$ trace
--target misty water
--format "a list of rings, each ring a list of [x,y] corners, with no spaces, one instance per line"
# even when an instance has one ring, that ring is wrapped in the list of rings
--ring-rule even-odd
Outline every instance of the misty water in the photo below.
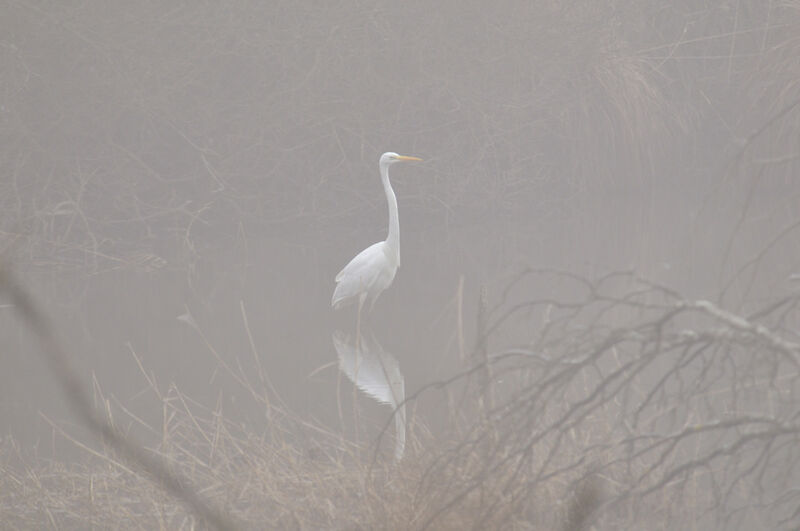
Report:
[[[480,292],[492,307],[531,297],[568,299],[579,293],[540,276],[509,295],[503,291],[516,274],[529,267],[564,271],[590,279],[625,270],[694,299],[708,299],[735,313],[753,311],[759,303],[798,289],[790,276],[800,271],[797,90],[796,77],[784,82],[783,44],[797,27],[797,7],[735,11],[728,2],[707,2],[700,13],[690,1],[667,7],[582,3],[573,10],[520,1],[504,8],[451,2],[432,11],[424,2],[304,7],[293,3],[219,6],[0,4],[0,223],[3,266],[11,268],[51,321],[84,387],[147,445],[159,439],[120,410],[158,427],[164,413],[150,381],[163,393],[173,386],[193,400],[258,433],[268,420],[240,376],[300,417],[355,439],[375,441],[393,409],[352,388],[358,378],[347,371],[332,337],[356,338],[356,308],[331,309],[334,276],[357,252],[387,236],[387,209],[378,173],[378,158],[384,150],[421,157],[424,162],[393,165],[390,174],[399,205],[402,266],[365,321],[365,332],[402,373],[406,398],[465,369],[476,342]],[[84,453],[52,426],[93,444],[64,399],[61,388],[39,351],[41,345],[10,304],[0,307],[0,436],[17,441],[23,453],[70,460]],[[443,393],[425,392],[408,404],[408,419],[436,432],[449,410]],[[489,339],[491,352],[525,343],[542,316],[535,312]],[[391,453],[396,437],[391,429],[381,444]]]

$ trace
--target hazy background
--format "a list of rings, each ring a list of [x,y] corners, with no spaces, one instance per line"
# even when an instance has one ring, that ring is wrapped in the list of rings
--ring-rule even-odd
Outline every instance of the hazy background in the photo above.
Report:
[[[258,357],[287,406],[307,418],[337,427],[334,329],[354,329],[353,313],[329,308],[334,276],[353,255],[386,235],[387,213],[376,162],[384,150],[422,157],[426,162],[393,166],[391,174],[400,209],[402,267],[371,315],[371,329],[404,371],[407,393],[448,375],[459,365],[455,296],[463,274],[466,336],[471,344],[479,289],[495,301],[508,278],[525,266],[554,267],[592,277],[627,268],[694,298],[710,298],[729,310],[746,312],[749,304],[793,289],[789,276],[800,271],[800,3],[761,0],[517,2],[234,2],[223,5],[174,2],[0,2],[0,240],[4,257],[51,316],[87,387],[99,386],[104,394],[147,420],[161,415],[133,354],[164,389],[174,383],[187,395],[257,429],[264,420],[211,352],[249,374],[255,362],[242,315],[245,311]],[[12,307],[0,307],[0,427],[39,455],[69,455],[73,447],[52,433],[43,415],[77,434],[59,391]],[[415,414],[436,416],[436,404],[422,401]]]

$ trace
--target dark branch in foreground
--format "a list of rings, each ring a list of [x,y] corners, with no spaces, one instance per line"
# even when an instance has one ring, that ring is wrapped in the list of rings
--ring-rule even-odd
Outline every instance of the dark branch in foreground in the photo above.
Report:
[[[89,394],[83,388],[63,349],[56,338],[48,319],[43,315],[28,293],[19,285],[7,268],[1,268],[0,273],[0,288],[6,295],[24,320],[41,342],[41,350],[58,381],[63,387],[65,397],[75,413],[99,436],[112,446],[131,466],[152,478],[155,483],[177,499],[182,501],[193,512],[199,516],[215,529],[224,530],[236,528],[230,518],[214,508],[213,504],[185,485],[189,483],[188,479],[170,471],[162,460],[148,453],[140,446],[117,432],[106,420],[95,413]]]

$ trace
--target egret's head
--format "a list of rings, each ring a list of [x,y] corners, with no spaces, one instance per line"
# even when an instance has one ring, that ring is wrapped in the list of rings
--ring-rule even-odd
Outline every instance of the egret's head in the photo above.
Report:
[[[381,156],[380,161],[380,165],[390,165],[396,162],[401,161],[421,161],[422,159],[416,157],[399,155],[393,152],[386,152]]]

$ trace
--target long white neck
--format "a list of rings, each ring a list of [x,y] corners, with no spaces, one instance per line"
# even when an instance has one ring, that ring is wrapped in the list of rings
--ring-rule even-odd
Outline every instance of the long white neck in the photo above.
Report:
[[[399,226],[398,209],[396,197],[389,180],[388,171],[388,164],[380,163],[380,169],[381,177],[387,200],[389,212],[389,220],[388,235],[386,240],[386,244],[396,257],[397,265],[400,266],[399,235]]]

